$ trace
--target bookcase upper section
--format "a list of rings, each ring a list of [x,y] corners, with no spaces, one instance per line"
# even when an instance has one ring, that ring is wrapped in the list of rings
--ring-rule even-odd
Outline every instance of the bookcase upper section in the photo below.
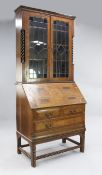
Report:
[[[30,82],[28,83],[37,82],[73,82],[74,78],[73,73],[74,75],[73,54],[73,47],[74,25],[74,21],[75,17],[73,16],[68,16],[61,14],[44,10],[43,10],[21,6],[15,10],[16,14],[16,46],[17,74],[17,78],[16,76],[17,81],[22,82]]]

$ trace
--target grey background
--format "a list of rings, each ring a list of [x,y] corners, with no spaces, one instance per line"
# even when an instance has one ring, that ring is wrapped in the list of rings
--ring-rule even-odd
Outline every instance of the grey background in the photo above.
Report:
[[[101,11],[102,4],[101,0],[88,0],[84,1],[80,0],[74,1],[76,0],[50,0],[52,1],[44,0],[31,0],[27,1],[17,0],[4,0],[0,2],[0,147],[0,174],[5,175],[20,174],[24,173],[25,175],[29,173],[32,174],[36,173],[36,175],[45,174],[68,174],[75,175],[73,174],[84,175],[96,174],[100,175],[102,174],[101,157],[102,151],[101,147],[102,143],[101,138],[102,129],[101,125],[102,121],[102,18],[102,9]],[[75,23],[74,53],[75,75],[75,80],[87,101],[86,110],[86,126],[87,130],[86,135],[86,150],[84,155],[77,152],[70,153],[66,155],[60,157],[43,160],[39,163],[37,169],[31,169],[30,165],[30,161],[24,157],[16,155],[16,139],[15,135],[16,125],[16,107],[16,89],[15,85],[16,65],[16,50],[15,29],[14,10],[20,5],[26,5],[37,8],[45,9],[71,15],[77,16]],[[48,143],[48,149],[51,143]]]

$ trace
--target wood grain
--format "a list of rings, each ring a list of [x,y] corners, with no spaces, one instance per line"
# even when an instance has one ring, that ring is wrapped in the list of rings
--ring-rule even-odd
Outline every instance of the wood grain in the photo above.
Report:
[[[57,106],[70,105],[75,104],[86,103],[79,89],[75,83],[46,83],[42,84],[23,84],[23,86],[24,90],[29,102],[31,108],[33,109],[49,107]]]

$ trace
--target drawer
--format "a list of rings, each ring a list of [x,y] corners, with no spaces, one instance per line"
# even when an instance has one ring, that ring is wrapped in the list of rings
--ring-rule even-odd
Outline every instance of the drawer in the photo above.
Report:
[[[75,105],[67,106],[63,107],[63,110],[62,115],[73,115],[83,113],[85,112],[85,105],[81,104],[83,105]]]
[[[37,110],[34,118],[37,120],[41,120],[54,118],[62,116],[62,112],[61,108],[50,108],[52,109],[42,110]]]
[[[49,131],[47,130],[52,129],[52,127],[51,120],[48,120],[44,121],[38,121],[34,122],[34,130],[37,131]]]
[[[58,128],[59,129],[61,127],[72,126],[73,128],[79,125],[80,125],[84,126],[84,121],[85,123],[84,119],[84,115],[74,115],[76,116],[71,117],[73,116],[68,117],[70,116],[67,117],[67,116],[63,118],[64,117],[60,118],[56,118],[45,120],[39,121],[35,121],[34,124],[34,130],[38,132],[42,131],[46,131],[51,130],[53,131],[54,128]]]

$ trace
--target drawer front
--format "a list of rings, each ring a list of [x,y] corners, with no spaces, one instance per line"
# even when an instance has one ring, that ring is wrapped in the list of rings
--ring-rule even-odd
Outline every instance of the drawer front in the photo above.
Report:
[[[81,114],[85,112],[85,105],[81,104],[83,105],[75,105],[63,107],[63,113],[62,111],[63,115],[70,115]]]
[[[73,115],[72,116],[76,114],[80,114],[84,113],[85,109],[85,105],[83,104],[81,105],[75,105],[67,106],[61,107],[63,106],[54,108],[43,110],[37,110],[34,116],[35,120],[44,120],[54,118],[64,117],[69,115]]]
[[[68,117],[70,116],[60,119],[61,120],[55,119],[53,119],[52,122],[52,126],[53,128],[58,127],[72,126],[74,127],[74,126],[78,124],[82,124],[83,126],[84,122],[84,116],[80,115],[78,116],[70,117],[72,116]]]
[[[34,122],[34,130],[38,132],[45,131],[49,131],[47,130],[52,129],[51,120],[48,120],[44,121],[38,121]]]
[[[61,108],[54,108],[50,109],[44,110],[39,110],[36,112],[35,119],[37,120],[41,120],[55,118],[61,116],[62,116],[62,112]]]
[[[84,121],[85,123],[84,119],[84,115],[74,115],[76,116],[71,117],[73,116],[68,117],[70,116],[67,116],[63,118],[63,117],[59,119],[57,118],[46,120],[42,121],[38,121],[34,122],[34,127],[35,131],[39,132],[43,131],[47,131],[52,130],[52,132],[54,128],[58,128],[58,130],[61,126],[62,127],[70,126],[68,127],[72,126],[74,130],[74,127],[79,126],[84,126]]]

